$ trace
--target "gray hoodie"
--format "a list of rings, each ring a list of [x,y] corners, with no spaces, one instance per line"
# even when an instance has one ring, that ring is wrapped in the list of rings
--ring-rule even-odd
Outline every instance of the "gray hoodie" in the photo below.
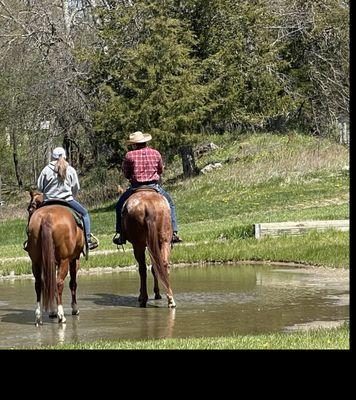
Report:
[[[67,175],[65,181],[63,182],[58,179],[58,175],[55,169],[56,161],[51,161],[42,171],[38,179],[37,184],[38,189],[44,194],[44,200],[55,199],[60,199],[68,201],[73,200],[73,196],[76,196],[80,188],[77,174],[74,168],[69,165],[67,169]]]

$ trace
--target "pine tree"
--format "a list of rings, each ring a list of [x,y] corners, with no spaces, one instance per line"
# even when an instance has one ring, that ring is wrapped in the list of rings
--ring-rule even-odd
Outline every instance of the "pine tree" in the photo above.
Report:
[[[128,6],[122,5],[111,11],[103,11],[101,17],[104,22],[101,33],[102,49],[96,56],[94,70],[96,111],[95,115],[97,132],[117,150],[118,159],[122,153],[122,144],[131,132],[138,130],[152,134],[154,145],[162,150],[175,148],[189,141],[190,133],[198,130],[204,111],[204,87],[198,83],[199,72],[197,63],[193,56],[194,39],[186,23],[175,15],[174,1],[137,1],[134,5]]]

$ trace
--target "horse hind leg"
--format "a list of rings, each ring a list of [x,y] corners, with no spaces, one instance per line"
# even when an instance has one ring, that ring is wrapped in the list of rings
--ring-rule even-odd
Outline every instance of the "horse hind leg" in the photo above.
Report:
[[[66,323],[66,320],[62,303],[62,294],[64,286],[64,280],[68,273],[69,261],[67,260],[61,260],[57,276],[57,311],[58,323]]]
[[[147,302],[148,298],[147,289],[147,268],[145,260],[145,248],[141,246],[135,246],[134,244],[134,255],[139,265],[140,283],[140,292],[138,300],[139,302],[140,307],[146,307]]]
[[[154,280],[154,286],[155,300],[157,300],[162,299],[162,296],[160,294],[158,280],[155,272],[153,267],[152,266],[151,270]]]
[[[167,294],[166,294],[168,302],[168,307],[171,308],[175,308],[176,304],[173,296],[173,292],[171,288],[169,276],[170,270],[169,265],[170,247],[170,243],[163,243],[161,247],[161,251],[162,259],[164,267],[166,270],[168,279],[168,283],[169,285],[167,289]]]
[[[41,297],[41,274],[36,273],[35,276],[35,288],[36,294],[37,306],[35,310],[35,323],[36,327],[37,327],[43,324],[42,317]]]
[[[79,314],[79,310],[77,304],[76,295],[77,283],[76,279],[77,275],[77,272],[79,268],[79,261],[80,260],[76,259],[70,262],[70,279],[69,286],[71,291],[72,299],[71,303],[72,311],[72,315],[77,315]]]

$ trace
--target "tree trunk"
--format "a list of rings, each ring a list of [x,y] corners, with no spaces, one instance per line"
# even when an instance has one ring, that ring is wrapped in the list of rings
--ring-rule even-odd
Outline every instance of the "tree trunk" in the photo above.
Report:
[[[12,130],[11,134],[12,138],[13,154],[14,167],[17,181],[18,183],[19,188],[22,190],[23,188],[23,184],[21,176],[19,170],[19,164],[17,150],[17,144],[16,135],[14,130]]]
[[[182,161],[183,171],[184,177],[189,177],[197,175],[199,171],[197,167],[195,165],[195,161],[193,149],[191,145],[185,145],[180,147],[179,151],[181,156]]]

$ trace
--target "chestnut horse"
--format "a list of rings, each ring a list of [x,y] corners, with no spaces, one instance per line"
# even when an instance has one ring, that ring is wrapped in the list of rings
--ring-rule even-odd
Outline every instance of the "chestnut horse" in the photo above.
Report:
[[[140,283],[140,294],[138,300],[141,307],[145,307],[148,299],[147,288],[147,268],[145,258],[145,250],[147,246],[151,258],[154,287],[155,299],[162,299],[159,291],[158,278],[165,288],[168,301],[168,307],[172,308],[176,306],[174,300],[169,278],[169,259],[171,246],[172,231],[170,209],[166,198],[152,189],[137,189],[128,199],[123,207],[122,216],[122,225],[125,237],[133,246],[134,255],[139,265]]]
[[[47,205],[38,209],[43,199],[43,195],[34,191],[30,191],[31,201],[28,207],[29,217],[27,250],[32,262],[32,271],[35,278],[35,289],[37,297],[37,307],[35,311],[35,319],[36,326],[42,324],[42,308],[46,311],[51,311],[53,317],[53,311],[55,308],[55,299],[57,304],[57,315],[59,323],[66,323],[62,303],[62,294],[65,280],[69,268],[70,274],[70,281],[69,285],[72,296],[72,314],[75,315],[79,314],[76,299],[76,291],[77,285],[76,281],[77,271],[79,267],[79,259],[85,245],[85,240],[83,231],[77,225],[72,213],[66,206],[58,205]]]

